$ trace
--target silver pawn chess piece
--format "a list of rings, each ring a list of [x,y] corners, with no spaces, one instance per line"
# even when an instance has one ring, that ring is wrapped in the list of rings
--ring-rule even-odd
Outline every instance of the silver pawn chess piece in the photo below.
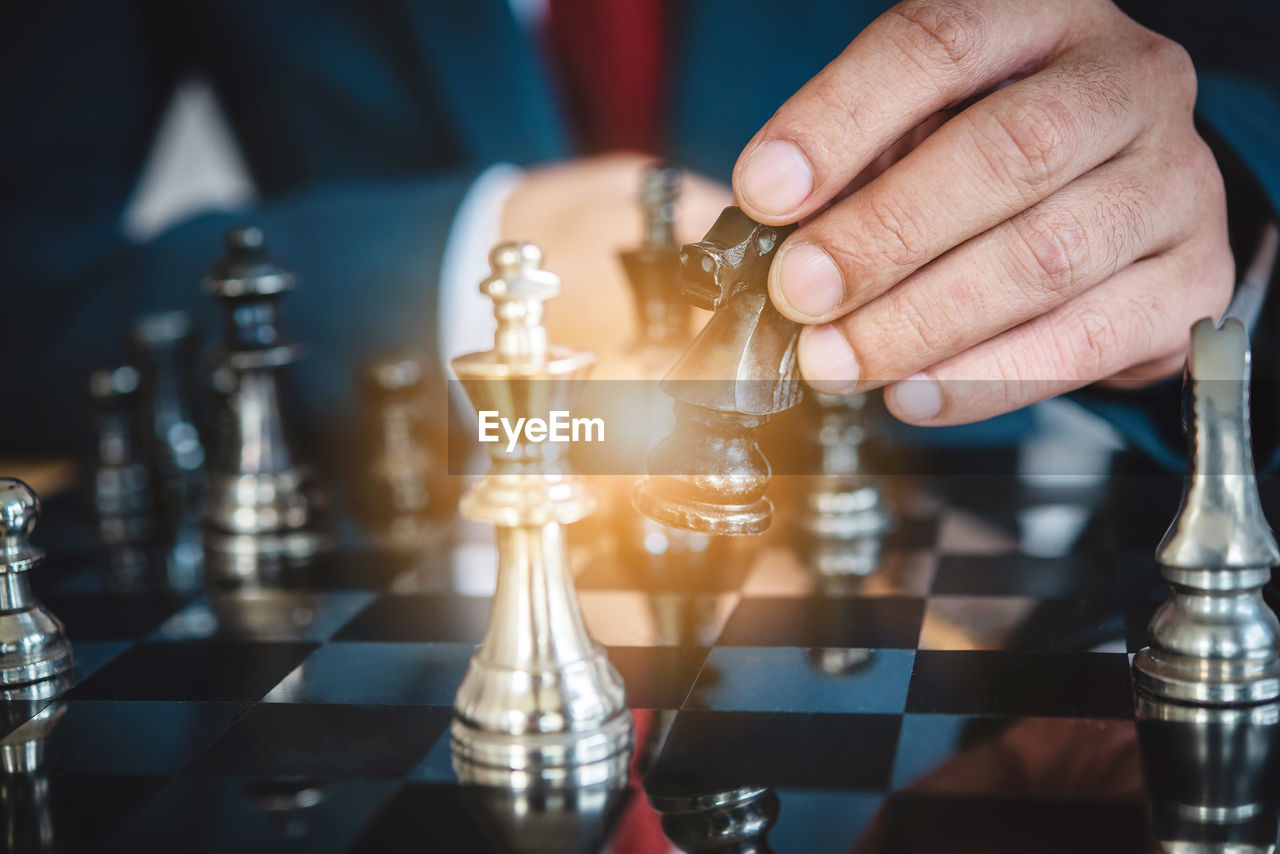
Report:
[[[1191,464],[1178,514],[1156,552],[1172,590],[1149,624],[1150,646],[1140,651],[1133,661],[1137,688],[1160,698],[1207,705],[1265,702],[1280,697],[1280,623],[1262,599],[1262,591],[1280,557],[1280,551],[1263,514],[1251,454],[1248,402],[1250,352],[1246,328],[1236,319],[1226,319],[1220,328],[1206,318],[1193,325],[1188,366],[1186,414]]]
[[[226,253],[203,281],[203,290],[219,299],[223,313],[224,342],[214,361],[214,387],[220,399],[216,445],[206,487],[204,511],[205,547],[220,565],[233,563],[235,573],[255,571],[254,562],[264,559],[307,559],[328,544],[322,521],[323,501],[310,467],[299,462],[293,443],[293,432],[281,399],[281,370],[302,358],[302,347],[283,333],[279,323],[281,297],[295,286],[295,276],[267,253],[264,235],[257,227],[232,230],[226,238]]]
[[[564,458],[567,444],[525,442],[508,452],[506,443],[489,444],[490,470],[460,502],[464,517],[496,526],[499,567],[489,626],[458,691],[451,733],[455,761],[552,777],[572,767],[605,762],[631,748],[633,727],[622,681],[584,625],[569,568],[565,526],[593,513],[596,502],[581,479],[568,473]],[[559,277],[541,268],[541,251],[531,244],[500,244],[491,254],[492,275],[479,287],[493,301],[497,325],[493,350],[460,356],[452,364],[476,410],[495,411],[508,419],[548,416],[549,411],[569,409],[595,359],[594,354],[549,345],[543,321],[544,303],[559,292]]]
[[[0,478],[0,692],[19,685],[50,679],[71,670],[73,662],[72,649],[60,622],[34,598],[26,574],[44,561],[43,551],[31,545],[28,539],[39,518],[40,504],[36,493],[24,482],[11,478]]]

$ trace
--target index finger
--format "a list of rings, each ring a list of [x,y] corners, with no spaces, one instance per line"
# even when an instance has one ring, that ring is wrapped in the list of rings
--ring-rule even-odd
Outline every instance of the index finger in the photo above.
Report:
[[[735,165],[733,185],[739,206],[754,219],[769,224],[786,224],[807,217],[828,202],[883,151],[931,115],[1022,72],[1040,65],[1071,45],[1064,37],[1085,5],[1077,2],[1027,2],[1023,0],[906,0],[877,18],[830,64],[785,102],[749,143]]]

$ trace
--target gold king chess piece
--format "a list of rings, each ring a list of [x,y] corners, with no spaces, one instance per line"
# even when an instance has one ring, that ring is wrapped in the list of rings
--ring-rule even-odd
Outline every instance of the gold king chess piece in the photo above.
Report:
[[[453,756],[461,778],[472,781],[492,780],[514,772],[528,779],[571,779],[585,766],[608,770],[630,751],[634,730],[622,681],[584,624],[569,569],[565,526],[589,516],[597,505],[582,479],[569,473],[564,458],[568,444],[526,441],[489,443],[490,470],[461,500],[462,515],[496,527],[499,567],[489,626],[457,693],[451,733]],[[550,345],[543,322],[544,303],[559,292],[559,277],[541,268],[542,252],[531,244],[507,243],[491,252],[492,274],[479,287],[493,302],[497,325],[493,350],[464,355],[451,363],[476,410],[510,420],[548,418],[552,412],[570,410],[595,359],[593,354]]]

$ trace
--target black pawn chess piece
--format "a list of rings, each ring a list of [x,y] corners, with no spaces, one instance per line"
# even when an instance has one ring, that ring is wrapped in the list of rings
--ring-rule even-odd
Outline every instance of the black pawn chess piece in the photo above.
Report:
[[[181,310],[142,315],[133,324],[132,341],[142,379],[142,419],[146,429],[142,431],[146,461],[151,470],[159,552],[155,560],[163,569],[165,587],[188,590],[199,587],[202,572],[201,521],[207,454],[191,390],[204,385],[197,382],[195,363],[199,343],[189,315]]]
[[[227,234],[225,255],[204,279],[203,289],[218,299],[223,315],[223,342],[214,359],[214,387],[219,399],[216,443],[207,479],[204,508],[204,543],[214,576],[230,581],[257,579],[265,564],[309,560],[328,545],[323,499],[310,466],[299,461],[287,408],[283,404],[282,384],[284,368],[302,358],[302,348],[280,328],[280,300],[295,284],[295,275],[268,254],[262,230],[242,227]]]
[[[151,551],[155,531],[153,497],[149,470],[138,454],[138,429],[139,375],[133,367],[123,366],[114,369],[95,371],[89,377],[89,391],[97,432],[96,454],[93,465],[93,500],[100,538],[107,548],[113,589],[134,589],[146,586],[152,562]]]
[[[636,345],[642,356],[652,353],[655,358],[665,360],[660,369],[665,371],[688,341],[690,333],[690,307],[681,294],[680,252],[674,235],[680,180],[680,172],[671,166],[655,165],[646,169],[643,175],[639,201],[644,224],[642,245],[634,249],[623,251],[619,256],[634,296],[638,330]]]
[[[148,470],[138,451],[138,431],[137,417],[140,389],[138,372],[129,365],[113,369],[96,371],[89,376],[89,393],[95,421],[97,441],[93,470],[93,497],[95,509],[101,519],[146,520],[152,508],[152,497]]]
[[[185,312],[173,311],[140,316],[132,327],[132,341],[142,380],[142,414],[146,429],[142,433],[146,461],[152,469],[158,500],[168,516],[186,514],[199,506],[203,488],[203,471],[206,455],[191,399],[196,374],[194,364],[197,342],[189,316]]]
[[[61,623],[35,599],[26,574],[44,562],[44,552],[30,544],[29,537],[39,518],[40,504],[34,490],[20,480],[0,477],[0,691],[55,678],[69,671],[73,664],[72,649]]]
[[[364,486],[362,509],[370,532],[376,544],[393,552],[415,552],[443,542],[455,497],[450,479],[441,470],[443,453],[439,453],[427,413],[427,372],[420,358],[401,353],[379,359],[363,367],[359,383],[367,412],[371,415],[370,436],[374,454],[363,476]]]

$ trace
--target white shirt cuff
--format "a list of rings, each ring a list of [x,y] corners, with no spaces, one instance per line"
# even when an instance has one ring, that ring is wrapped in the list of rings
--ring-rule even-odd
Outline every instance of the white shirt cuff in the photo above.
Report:
[[[488,256],[501,235],[502,216],[506,202],[525,172],[513,164],[504,163],[491,166],[478,176],[467,191],[456,213],[447,238],[442,261],[438,299],[438,330],[439,354],[447,376],[456,379],[450,360],[466,353],[487,349],[491,344],[496,324],[491,303],[479,291],[479,283],[489,275]]]

